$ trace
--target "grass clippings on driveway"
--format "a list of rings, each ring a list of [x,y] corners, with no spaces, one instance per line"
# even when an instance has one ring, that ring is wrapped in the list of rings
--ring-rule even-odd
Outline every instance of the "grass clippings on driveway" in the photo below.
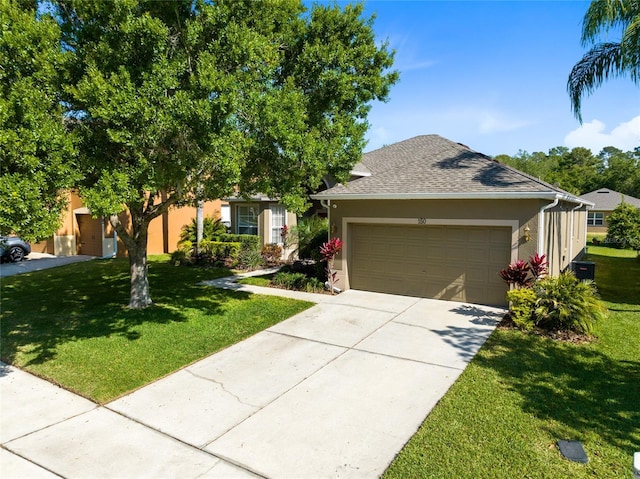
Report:
[[[610,311],[609,318],[596,326],[597,340],[587,344],[554,341],[546,337],[503,329],[496,330],[454,385],[435,408],[385,473],[384,478],[560,478],[592,478],[631,477],[632,454],[640,449],[640,407],[640,351],[637,346],[640,335],[640,289],[637,282],[640,277],[640,262],[634,257],[609,257],[606,250],[592,251],[587,259],[596,262],[596,283]],[[571,462],[561,456],[555,444],[562,439],[582,441],[589,459],[587,465]]]
[[[228,269],[176,267],[166,263],[167,256],[149,258],[149,276],[153,306],[142,311],[128,310],[129,277],[127,260],[96,260],[2,279],[2,315],[0,356],[3,360],[48,379],[99,403],[104,403],[252,335],[309,307],[310,303],[285,298],[249,294],[196,285],[201,281],[229,275]]]

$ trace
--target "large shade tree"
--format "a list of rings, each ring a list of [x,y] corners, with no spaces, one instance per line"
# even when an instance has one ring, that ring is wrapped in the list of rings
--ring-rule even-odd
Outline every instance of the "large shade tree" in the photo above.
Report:
[[[593,0],[583,18],[582,45],[591,48],[573,68],[569,76],[567,87],[571,100],[572,111],[582,123],[581,105],[583,97],[590,94],[606,80],[612,77],[628,75],[635,84],[640,83],[640,0]],[[611,31],[621,31],[621,41],[599,41]]]
[[[371,19],[362,18],[362,6],[315,6],[308,12],[299,0],[267,1],[236,0],[155,2],[139,0],[99,2],[92,0],[58,0],[54,11],[63,33],[62,49],[71,55],[65,92],[67,115],[79,138],[79,163],[85,179],[78,189],[94,215],[108,217],[128,250],[131,275],[130,308],[143,308],[152,304],[147,275],[147,238],[149,222],[171,207],[230,195],[236,187],[244,195],[260,192],[279,199],[292,210],[305,207],[307,190],[317,187],[326,173],[345,181],[352,166],[360,159],[371,101],[386,99],[398,73],[391,71],[393,56],[385,44],[376,44]],[[120,220],[127,209],[132,222],[129,228]]]
[[[78,173],[73,164],[74,146],[63,121],[60,89],[66,54],[59,47],[60,28],[50,16],[38,13],[35,2],[4,0],[0,2],[0,234],[16,233],[26,240],[33,241],[52,236],[59,226],[61,213],[66,203],[66,196],[62,190],[73,185]]]

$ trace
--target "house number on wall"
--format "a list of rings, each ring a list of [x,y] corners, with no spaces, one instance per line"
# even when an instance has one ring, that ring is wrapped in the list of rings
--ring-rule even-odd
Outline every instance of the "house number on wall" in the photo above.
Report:
[[[426,225],[427,223],[427,218],[418,218],[418,224],[421,225]]]

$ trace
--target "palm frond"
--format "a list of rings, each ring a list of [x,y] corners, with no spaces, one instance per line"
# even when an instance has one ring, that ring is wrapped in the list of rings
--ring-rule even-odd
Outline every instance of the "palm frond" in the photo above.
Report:
[[[581,41],[583,46],[587,46],[596,42],[601,34],[607,33],[611,29],[619,27],[624,31],[630,23],[640,15],[640,0],[594,0],[589,7],[583,20],[583,27]]]
[[[640,83],[640,14],[638,14],[627,27],[622,38],[621,45],[621,50],[626,67],[628,70],[632,80],[636,83]]]
[[[581,106],[581,101],[584,96],[590,94],[603,83],[603,81],[611,77],[619,76],[624,74],[626,65],[623,56],[620,43],[602,43],[596,45],[584,55],[580,61],[574,66],[569,76],[567,84],[567,89],[571,99],[571,106],[575,116],[582,123]]]

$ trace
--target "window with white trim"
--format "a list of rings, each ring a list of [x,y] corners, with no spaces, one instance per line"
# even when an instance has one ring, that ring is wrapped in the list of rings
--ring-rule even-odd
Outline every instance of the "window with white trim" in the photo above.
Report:
[[[258,227],[259,205],[255,204],[237,205],[237,230],[238,234],[243,234],[258,235]]]
[[[602,212],[588,212],[587,223],[588,226],[603,226],[604,224],[604,213]]]
[[[286,224],[286,210],[284,206],[274,204],[270,205],[271,215],[271,242],[282,245],[283,243],[281,234],[283,226]]]

